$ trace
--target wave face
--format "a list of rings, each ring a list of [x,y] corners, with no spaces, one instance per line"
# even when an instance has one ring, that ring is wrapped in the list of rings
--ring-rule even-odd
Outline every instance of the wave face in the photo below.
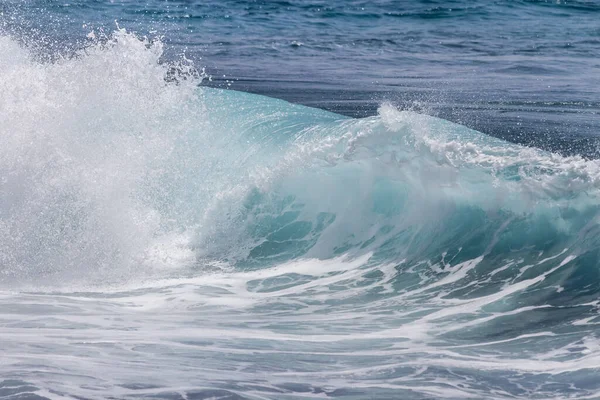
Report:
[[[355,119],[251,94],[198,87],[201,79],[187,63],[161,64],[162,45],[119,31],[110,39],[95,42],[71,58],[43,64],[12,38],[0,37],[0,76],[0,278],[2,311],[0,392],[37,398],[311,398],[315,397],[374,398],[592,398],[600,395],[598,323],[600,162],[579,157],[565,157],[504,142],[447,121],[382,105],[376,117]]]

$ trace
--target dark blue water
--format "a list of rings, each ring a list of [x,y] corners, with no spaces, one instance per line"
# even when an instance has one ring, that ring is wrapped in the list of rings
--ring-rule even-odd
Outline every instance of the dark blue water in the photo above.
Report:
[[[600,399],[600,3],[593,1],[425,1],[397,2],[105,1],[12,0],[0,2],[0,400],[93,399],[385,399]]]
[[[81,47],[84,35],[95,29],[114,30],[115,24],[143,35],[162,37],[167,46],[167,58],[184,53],[213,78],[209,85],[264,94],[353,116],[373,115],[382,101],[446,118],[492,135],[569,154],[578,153],[593,157],[597,155],[596,137],[599,133],[600,87],[600,3],[596,1],[379,1],[375,2],[253,1],[93,1],[11,0],[0,5],[6,30],[20,33],[23,39],[46,48]]]

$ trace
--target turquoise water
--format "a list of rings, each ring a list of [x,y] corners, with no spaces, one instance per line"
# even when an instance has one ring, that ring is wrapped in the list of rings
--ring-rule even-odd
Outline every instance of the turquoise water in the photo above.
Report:
[[[593,3],[501,2],[463,7],[427,3],[327,6],[286,3],[233,3],[227,8],[210,3],[59,3],[30,1],[2,3],[0,46],[0,355],[0,399],[312,399],[429,399],[600,398],[599,230],[600,162],[592,157],[596,119]],[[458,83],[455,71],[478,64],[473,42],[458,59],[439,40],[444,24],[457,25],[462,33],[480,34],[485,48],[496,48],[495,61]],[[519,43],[497,38],[516,34],[518,29],[498,16],[518,14],[532,29],[521,33],[548,43],[567,37],[574,45],[557,58],[558,46],[540,46],[535,55],[515,56]],[[386,52],[358,55],[380,47],[375,41],[330,51],[317,47],[316,31],[332,46],[367,35],[392,35],[413,29],[424,50],[400,40]],[[513,70],[492,76],[491,68],[545,59],[563,72]],[[411,71],[414,90],[404,90],[408,78],[388,68],[408,52],[416,58],[402,67]],[[324,107],[315,108],[231,89],[242,88]],[[285,43],[294,36],[298,43],[263,51],[263,43]],[[553,73],[561,86],[548,91],[542,87]],[[501,127],[524,129],[506,142]],[[534,25],[543,11],[547,20],[568,22]],[[490,132],[471,129],[479,119]],[[230,18],[239,24],[241,33],[233,34]],[[508,81],[521,90],[503,92]],[[369,81],[379,75],[386,89]],[[216,79],[229,68],[233,78]],[[229,33],[230,43],[215,47]],[[365,27],[341,34],[347,26]],[[120,29],[110,18],[118,15]]]

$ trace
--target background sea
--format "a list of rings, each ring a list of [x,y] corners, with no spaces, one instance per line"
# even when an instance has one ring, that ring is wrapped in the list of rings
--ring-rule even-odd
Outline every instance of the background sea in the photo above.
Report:
[[[0,399],[429,399],[600,398],[600,3],[596,1],[263,1],[1,0],[0,5]]]
[[[152,38],[161,37],[167,48],[164,58],[169,60],[183,53],[213,78],[209,85],[263,94],[356,117],[374,115],[380,103],[387,100],[401,107],[422,111],[455,121],[488,134],[518,142],[576,153],[595,154],[598,125],[600,74],[599,54],[600,34],[600,4],[596,1],[380,1],[372,2],[350,1],[331,2],[243,1],[68,1],[7,0],[2,3],[3,22],[9,31],[53,54],[85,46],[85,35],[95,29],[102,29],[108,34],[114,30],[116,21],[124,28]]]

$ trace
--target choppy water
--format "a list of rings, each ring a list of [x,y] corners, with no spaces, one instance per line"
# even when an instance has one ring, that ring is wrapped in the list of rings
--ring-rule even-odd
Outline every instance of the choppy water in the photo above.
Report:
[[[393,3],[328,5],[308,3],[83,2],[13,1],[0,4],[0,399],[263,399],[600,398],[600,221],[600,161],[594,159],[598,120],[598,4],[593,2]],[[215,86],[246,89],[343,112],[348,116]]]

